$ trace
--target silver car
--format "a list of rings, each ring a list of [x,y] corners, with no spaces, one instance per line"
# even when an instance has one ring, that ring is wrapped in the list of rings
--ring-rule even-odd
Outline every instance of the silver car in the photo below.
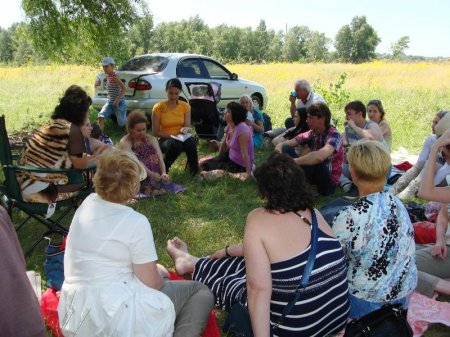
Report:
[[[151,113],[152,108],[158,101],[166,99],[165,85],[168,80],[175,77],[179,78],[183,85],[181,99],[189,100],[189,93],[186,87],[185,82],[217,82],[221,84],[221,100],[218,108],[225,108],[229,102],[238,100],[241,95],[246,94],[251,96],[256,107],[262,109],[267,106],[268,100],[264,86],[255,82],[243,79],[239,79],[237,74],[231,72],[221,64],[210,57],[193,54],[171,53],[154,53],[140,56],[133,58],[120,67],[116,72],[125,85],[126,89],[126,107],[128,111],[135,109],[142,109],[147,113]],[[107,91],[105,74],[101,73],[96,76],[95,87],[95,93],[93,99],[93,107],[100,110],[107,101]]]

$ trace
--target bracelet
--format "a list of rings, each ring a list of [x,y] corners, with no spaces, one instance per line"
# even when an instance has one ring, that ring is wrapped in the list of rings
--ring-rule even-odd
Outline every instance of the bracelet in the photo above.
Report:
[[[225,246],[225,253],[226,257],[231,257],[231,256],[228,252],[229,245]]]

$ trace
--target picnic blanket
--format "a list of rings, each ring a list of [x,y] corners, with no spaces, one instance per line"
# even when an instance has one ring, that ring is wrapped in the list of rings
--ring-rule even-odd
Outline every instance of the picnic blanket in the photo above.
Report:
[[[408,309],[408,321],[412,328],[414,333],[414,337],[422,336],[423,334],[431,323],[440,323],[450,327],[450,303],[438,301],[436,299],[437,294],[433,298],[429,298],[417,292],[413,292]]]

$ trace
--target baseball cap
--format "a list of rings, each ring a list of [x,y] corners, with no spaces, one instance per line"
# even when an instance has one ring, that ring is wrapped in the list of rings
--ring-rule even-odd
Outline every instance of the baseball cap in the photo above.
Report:
[[[113,58],[111,57],[105,57],[104,59],[103,57],[101,64],[99,65],[103,66],[110,65],[110,64],[115,65],[115,62]]]
[[[446,113],[444,117],[442,117],[440,121],[436,124],[435,129],[435,133],[437,137],[440,137],[443,133],[449,129],[450,129],[450,113]]]

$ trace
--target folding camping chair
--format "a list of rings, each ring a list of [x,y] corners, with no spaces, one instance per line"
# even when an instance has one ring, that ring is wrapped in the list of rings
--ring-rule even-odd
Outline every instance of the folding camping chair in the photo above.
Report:
[[[80,189],[76,195],[68,199],[55,202],[56,210],[59,211],[48,218],[46,218],[49,207],[49,204],[27,202],[23,200],[19,184],[17,180],[17,175],[18,171],[38,173],[62,173],[72,177],[75,176],[85,179],[90,175],[82,172],[92,171],[95,167],[91,167],[84,169],[67,169],[45,168],[15,165],[9,142],[5,121],[5,116],[0,116],[0,158],[4,179],[3,184],[0,186],[1,200],[2,205],[6,208],[12,220],[12,212],[14,207],[26,213],[26,218],[18,224],[14,226],[17,232],[32,218],[36,220],[41,224],[45,226],[45,232],[42,233],[25,252],[25,257],[28,257],[33,250],[48,236],[54,234],[67,235],[68,231],[60,222],[69,212],[77,207],[85,197],[92,192],[92,185],[89,178],[85,181],[84,187]],[[52,219],[53,215],[56,218]]]

